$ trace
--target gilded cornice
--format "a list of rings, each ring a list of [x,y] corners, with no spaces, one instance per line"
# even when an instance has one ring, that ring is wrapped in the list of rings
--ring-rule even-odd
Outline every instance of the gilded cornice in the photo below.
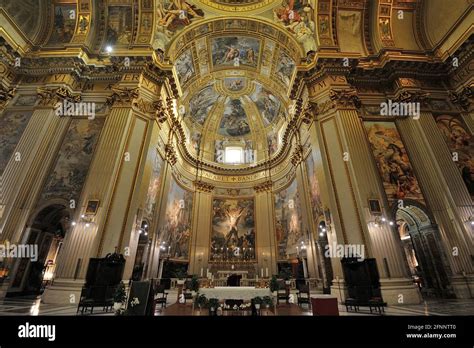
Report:
[[[296,146],[291,156],[291,163],[296,167],[303,159],[303,157],[304,149],[302,145],[297,145],[299,146]]]

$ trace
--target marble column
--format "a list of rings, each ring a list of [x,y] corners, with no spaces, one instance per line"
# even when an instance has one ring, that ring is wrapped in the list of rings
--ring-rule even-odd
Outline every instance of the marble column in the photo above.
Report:
[[[213,186],[201,181],[195,181],[194,184],[195,190],[193,203],[192,224],[192,231],[190,251],[190,262],[188,272],[188,274],[201,275],[201,268],[203,271],[203,277],[206,277],[206,271],[209,267],[208,263],[210,255],[210,245],[212,210],[212,194]]]
[[[396,122],[422,190],[424,196],[438,226],[439,232],[451,273],[450,279],[452,288],[458,298],[470,298],[468,286],[474,288],[474,279],[472,257],[474,247],[472,239],[472,228],[468,220],[473,215],[474,207],[472,201],[458,169],[432,114],[428,112],[422,112],[418,120],[411,118],[398,119]]]
[[[330,96],[333,105],[323,114],[318,117],[318,132],[321,148],[324,154],[327,176],[332,180],[329,184],[331,212],[334,218],[334,231],[328,234],[328,240],[331,247],[334,243],[361,247],[365,258],[375,258],[380,276],[382,294],[386,303],[419,303],[420,299],[418,291],[408,275],[399,239],[395,229],[387,224],[376,227],[373,223],[375,217],[369,212],[368,201],[371,197],[381,199],[382,208],[386,216],[388,212],[388,205],[386,201],[381,181],[371,154],[367,139],[357,108],[358,102],[355,91],[350,88],[339,90],[332,90]],[[338,296],[344,296],[344,287],[342,281],[342,270],[339,258],[332,261],[335,278],[331,292]]]
[[[261,275],[261,270],[263,269],[265,278],[266,276],[266,271],[268,268],[268,278],[278,273],[277,264],[278,257],[277,252],[275,229],[275,223],[274,200],[271,182],[266,182],[255,187],[255,216],[257,217],[256,222],[256,243],[257,271],[259,278]]]

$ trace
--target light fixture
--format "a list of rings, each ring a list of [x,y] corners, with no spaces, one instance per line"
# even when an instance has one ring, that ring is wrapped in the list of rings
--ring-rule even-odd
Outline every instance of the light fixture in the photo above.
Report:
[[[85,215],[83,214],[82,213],[81,218],[85,218]]]
[[[86,228],[90,226],[89,222],[88,224],[87,222],[85,225]]]
[[[144,232],[146,233],[143,235],[147,236],[148,234],[148,232]]]
[[[381,219],[382,222],[385,222],[386,220],[385,216],[384,218],[383,216]]]
[[[389,221],[389,225],[392,226],[394,225],[394,222],[393,221]]]
[[[323,227],[322,232],[326,232],[326,228],[324,228]]]
[[[71,225],[74,226],[76,225],[76,222],[74,221],[72,221]]]
[[[322,238],[324,235],[324,233],[322,232],[319,234]]]
[[[146,224],[145,223],[144,228],[147,228],[149,226]]]
[[[140,234],[142,234],[142,230],[140,228],[139,233]]]
[[[107,53],[111,53],[113,50],[113,49],[111,45],[107,45],[109,46],[106,46],[105,50]]]

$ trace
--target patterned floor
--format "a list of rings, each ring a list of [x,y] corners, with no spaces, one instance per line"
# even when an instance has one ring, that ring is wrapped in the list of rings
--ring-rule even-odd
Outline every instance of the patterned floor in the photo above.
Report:
[[[398,316],[403,315],[416,316],[435,315],[439,316],[448,315],[474,315],[474,299],[468,300],[430,300],[418,305],[402,305],[390,306],[385,309],[384,315]],[[37,315],[76,315],[77,306],[73,304],[63,305],[43,304],[39,298],[10,298],[0,301],[0,316]],[[185,305],[176,304],[177,292],[173,290],[169,290],[167,308],[162,309],[160,305],[156,311],[155,315],[191,315],[193,310],[191,304]],[[281,305],[277,307],[276,315],[312,315],[312,311],[305,306],[289,305]],[[345,306],[339,305],[339,309],[340,315],[344,316],[349,315],[354,316],[375,316],[380,314],[371,314],[368,308],[361,307],[359,313],[351,312],[347,312]],[[110,311],[107,313],[100,308],[96,308],[93,315],[109,316],[114,315]],[[195,310],[194,315],[198,315]]]

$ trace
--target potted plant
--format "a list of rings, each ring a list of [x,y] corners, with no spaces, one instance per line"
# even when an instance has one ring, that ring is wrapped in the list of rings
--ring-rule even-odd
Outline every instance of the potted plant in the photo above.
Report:
[[[254,298],[253,301],[256,309],[259,310],[261,305],[263,304],[263,299],[260,297],[258,296]]]
[[[263,299],[263,303],[264,305],[267,309],[273,305],[273,299],[269,296],[264,296]]]
[[[207,305],[208,305],[210,317],[211,316],[217,315],[217,309],[219,306],[219,299],[215,298],[210,298]]]
[[[278,280],[277,282],[277,277],[274,275],[273,275],[270,281],[269,287],[270,285],[270,290],[272,293],[278,290],[279,289]]]
[[[125,288],[125,285],[122,280],[117,287],[114,294],[113,299],[114,297],[114,309],[116,312],[116,314],[120,314],[119,313],[127,299],[127,296]]]

